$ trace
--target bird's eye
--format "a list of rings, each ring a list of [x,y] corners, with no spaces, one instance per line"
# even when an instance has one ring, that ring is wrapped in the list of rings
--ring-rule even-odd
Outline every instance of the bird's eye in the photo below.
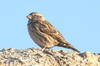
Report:
[[[36,16],[35,14],[34,16]]]

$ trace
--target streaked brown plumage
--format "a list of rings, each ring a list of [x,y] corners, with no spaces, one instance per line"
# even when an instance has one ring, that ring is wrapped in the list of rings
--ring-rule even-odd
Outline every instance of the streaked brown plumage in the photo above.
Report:
[[[34,12],[30,14],[26,17],[29,19],[28,26],[28,30],[30,35],[34,42],[38,44],[43,50],[46,48],[50,48],[54,46],[58,46],[68,48],[74,50],[78,52],[81,52],[79,51],[75,48],[69,43],[66,41],[59,31],[54,28],[56,27],[54,27],[40,14],[36,12]]]

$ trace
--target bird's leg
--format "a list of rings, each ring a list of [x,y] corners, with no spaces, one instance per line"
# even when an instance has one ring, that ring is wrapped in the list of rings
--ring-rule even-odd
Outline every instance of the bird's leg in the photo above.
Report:
[[[43,51],[48,47],[43,47],[42,50]]]

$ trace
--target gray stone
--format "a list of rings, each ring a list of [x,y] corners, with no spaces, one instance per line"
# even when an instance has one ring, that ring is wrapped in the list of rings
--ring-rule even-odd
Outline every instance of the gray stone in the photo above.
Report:
[[[48,49],[44,51],[41,51],[41,49],[30,48],[28,49],[13,49],[15,48],[5,49],[5,48],[1,50],[0,53],[0,66],[100,66],[100,55],[95,53],[92,53],[88,51],[83,53],[79,53],[74,51],[72,52],[62,50],[50,49],[50,50]]]

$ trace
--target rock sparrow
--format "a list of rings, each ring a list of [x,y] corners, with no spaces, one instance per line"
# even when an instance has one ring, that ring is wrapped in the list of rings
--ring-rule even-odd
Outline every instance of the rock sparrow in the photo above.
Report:
[[[68,48],[74,50],[78,52],[81,52],[79,51],[75,48],[69,43],[67,42],[59,31],[55,29],[55,27],[50,24],[42,15],[37,12],[34,12],[30,14],[26,17],[29,19],[28,23],[27,27],[28,25],[28,30],[30,35],[34,42],[38,44],[42,49],[42,51],[46,49],[46,48],[50,48],[56,46],[58,46]]]

